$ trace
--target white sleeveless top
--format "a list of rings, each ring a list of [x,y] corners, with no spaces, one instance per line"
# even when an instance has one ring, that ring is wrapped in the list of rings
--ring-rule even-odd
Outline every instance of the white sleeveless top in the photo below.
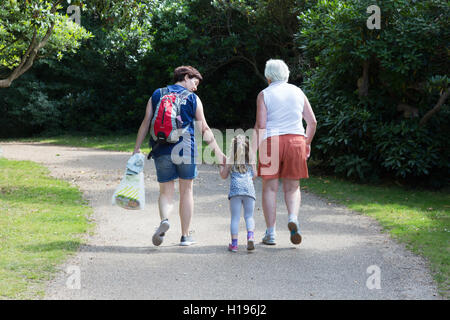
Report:
[[[267,118],[265,139],[272,136],[290,134],[305,135],[305,132],[302,121],[302,114],[304,106],[305,96],[302,90],[296,86],[283,81],[277,81],[271,83],[267,88],[263,90],[264,100],[267,110]]]

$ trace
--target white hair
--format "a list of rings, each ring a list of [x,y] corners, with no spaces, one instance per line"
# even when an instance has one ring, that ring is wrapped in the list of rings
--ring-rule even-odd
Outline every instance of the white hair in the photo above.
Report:
[[[273,81],[287,81],[289,77],[289,73],[290,73],[289,69],[285,62],[283,60],[275,59],[271,59],[266,62],[265,71],[265,77],[270,80]]]

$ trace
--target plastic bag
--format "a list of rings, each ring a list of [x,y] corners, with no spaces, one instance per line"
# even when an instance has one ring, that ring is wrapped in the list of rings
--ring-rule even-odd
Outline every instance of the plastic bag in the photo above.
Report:
[[[143,171],[138,174],[132,174],[134,175],[125,174],[122,179],[119,185],[116,189],[113,195],[112,200],[113,205],[117,205],[123,208],[131,210],[143,210],[145,206],[145,194],[144,175]]]
[[[137,153],[133,155],[132,155],[127,162],[126,169],[126,174],[132,175],[137,174],[138,174],[143,171],[144,167],[145,157],[142,153]]]

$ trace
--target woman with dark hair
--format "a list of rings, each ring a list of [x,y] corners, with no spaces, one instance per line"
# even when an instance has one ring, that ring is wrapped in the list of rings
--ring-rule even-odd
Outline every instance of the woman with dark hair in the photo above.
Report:
[[[198,122],[200,127],[203,138],[214,151],[219,163],[223,163],[225,157],[217,144],[213,134],[206,121],[201,100],[194,92],[203,79],[199,71],[190,66],[180,66],[174,70],[173,80],[175,84],[155,90],[148,102],[144,119],[139,129],[133,154],[140,152],[140,148],[149,130],[151,124],[158,112],[154,112],[160,105],[163,97],[173,97],[173,101],[180,101],[180,110],[177,119],[182,133],[176,143],[158,143],[155,138],[159,138],[153,134],[150,143],[155,164],[158,182],[160,187],[160,194],[158,202],[161,223],[152,238],[153,245],[158,246],[163,242],[164,236],[170,225],[168,219],[173,210],[175,189],[175,180],[179,179],[180,204],[179,209],[182,233],[180,242],[180,246],[189,246],[195,242],[189,232],[189,228],[193,213],[194,206],[193,195],[193,180],[198,174],[196,162],[197,154],[197,142],[195,141],[194,122]]]

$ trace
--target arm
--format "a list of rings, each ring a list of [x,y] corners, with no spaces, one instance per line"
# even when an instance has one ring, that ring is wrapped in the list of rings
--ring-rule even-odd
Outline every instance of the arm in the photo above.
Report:
[[[266,129],[267,117],[267,110],[266,106],[264,102],[264,96],[262,91],[258,94],[256,103],[257,105],[256,121],[255,123],[253,135],[251,142],[250,151],[250,162],[253,166],[256,165],[256,154],[259,147],[264,137]]]
[[[311,146],[310,146],[315,134],[317,122],[313,111],[311,106],[306,96],[305,95],[305,100],[303,112],[303,117],[305,120],[307,124],[306,133],[307,138],[306,139],[307,155],[308,159],[310,155]]]
[[[219,163],[225,163],[226,159],[225,155],[223,153],[218,145],[216,141],[213,133],[209,127],[207,123],[204,115],[203,106],[201,101],[199,97],[197,95],[197,105],[196,112],[195,116],[196,120],[200,122],[201,130],[203,138],[208,145],[209,146],[214,150],[217,159],[218,159]]]
[[[220,170],[219,172],[222,179],[226,179],[228,176],[230,172],[231,165],[227,164],[220,164],[219,166]]]
[[[135,146],[133,153],[133,155],[137,153],[140,153],[140,147],[148,132],[150,124],[152,117],[152,102],[151,98],[150,98],[147,104],[145,116],[142,122],[137,135]]]

